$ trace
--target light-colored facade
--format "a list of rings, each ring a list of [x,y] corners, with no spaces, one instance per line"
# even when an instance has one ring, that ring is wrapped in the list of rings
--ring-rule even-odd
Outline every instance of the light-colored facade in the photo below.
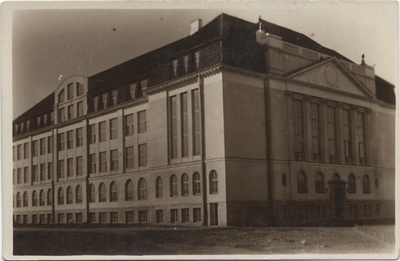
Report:
[[[50,96],[14,121],[14,223],[145,223],[165,225],[225,226],[230,225],[292,225],[312,223],[386,221],[394,219],[394,125],[395,104],[389,100],[394,97],[393,86],[375,78],[374,69],[364,63],[357,65],[329,49],[316,49],[304,42],[297,44],[289,37],[298,33],[283,28],[280,36],[268,31],[270,23],[253,24],[224,14],[184,39],[90,77],[72,76],[64,80]],[[390,95],[382,95],[381,89],[385,90]],[[241,32],[234,31],[237,25]]]

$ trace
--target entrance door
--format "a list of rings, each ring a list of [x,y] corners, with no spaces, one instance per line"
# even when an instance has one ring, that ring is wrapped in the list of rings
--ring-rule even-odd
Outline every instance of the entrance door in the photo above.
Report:
[[[210,203],[210,226],[217,226],[218,224],[218,203]]]
[[[333,219],[340,220],[344,218],[344,211],[345,207],[346,193],[345,186],[346,182],[338,180],[333,180],[329,181],[330,194],[331,208],[331,218]]]

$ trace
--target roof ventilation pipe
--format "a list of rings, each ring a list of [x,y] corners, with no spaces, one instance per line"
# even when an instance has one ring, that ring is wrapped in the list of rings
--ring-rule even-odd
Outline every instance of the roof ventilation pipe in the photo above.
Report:
[[[197,32],[197,31],[201,29],[202,25],[202,20],[200,19],[198,19],[191,22],[190,36],[191,35],[192,35]]]

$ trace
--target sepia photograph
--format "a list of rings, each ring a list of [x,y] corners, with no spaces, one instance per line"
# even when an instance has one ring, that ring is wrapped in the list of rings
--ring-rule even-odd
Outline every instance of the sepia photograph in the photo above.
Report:
[[[240,1],[209,3],[199,1],[162,3],[158,2],[38,2],[24,3],[2,2],[2,155],[3,258],[10,260],[33,259],[266,259],[399,259],[396,188],[396,98],[398,93],[399,51],[398,3],[394,1],[346,2],[273,2]]]

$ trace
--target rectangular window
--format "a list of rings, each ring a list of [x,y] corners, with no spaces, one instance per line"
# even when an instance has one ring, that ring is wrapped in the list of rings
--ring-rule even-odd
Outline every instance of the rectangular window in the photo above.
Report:
[[[188,125],[188,108],[187,93],[182,93],[181,96],[181,128],[182,138],[181,136],[182,142],[182,157],[188,157],[189,155],[189,135],[188,130],[189,132]]]
[[[83,175],[83,158],[84,157],[80,156],[76,158],[76,175],[79,176]]]
[[[134,221],[134,211],[126,211],[125,214],[125,219],[126,223],[133,223]]]
[[[185,208],[181,210],[182,214],[182,218],[180,219],[182,219],[182,223],[190,222],[189,221],[189,209],[187,208]]]
[[[89,165],[90,163],[89,173],[96,173],[96,155],[94,154],[90,154],[89,157]]]
[[[77,117],[83,116],[84,112],[83,114],[83,102],[78,102],[77,105]]]
[[[59,135],[58,133],[58,150],[61,151],[65,149],[65,146],[64,133],[60,133]]]
[[[171,138],[170,136],[171,148],[171,159],[176,159],[178,156],[178,123],[177,118],[178,120],[177,109],[177,98],[177,96],[170,97],[170,120],[171,124],[170,131]]]
[[[67,134],[67,149],[72,149],[73,147],[74,140],[73,139],[73,131],[68,131]]]
[[[54,179],[53,178],[53,162],[49,162],[48,165],[48,180]]]
[[[29,181],[29,168],[28,167],[24,167],[24,183],[28,183]]]
[[[178,210],[176,209],[171,209],[170,212],[170,219],[171,223],[175,223],[178,222]]]
[[[38,222],[37,216],[38,215],[34,214],[32,216],[32,222],[33,224],[37,224]]]
[[[29,144],[28,143],[24,143],[24,159],[27,159],[29,156]]]
[[[96,213],[94,212],[90,212],[88,218],[89,222],[91,223],[95,223],[96,221]]]
[[[59,112],[59,122],[64,122],[65,120],[65,108],[60,108],[58,112]]]
[[[84,91],[84,90],[83,86],[84,87],[81,83],[77,82],[76,85],[76,90],[77,96],[79,96],[83,95]]]
[[[45,163],[41,163],[43,164],[40,164],[40,180],[42,181],[46,179],[46,170]]]
[[[321,138],[320,117],[320,105],[318,104],[312,103],[311,106],[312,113],[311,114],[311,121],[312,137],[313,157],[313,161],[315,162],[319,162],[322,160],[321,153]]]
[[[33,156],[34,157],[38,156],[38,140],[34,140],[36,141],[33,141],[33,154],[32,152]]]
[[[118,150],[111,150],[110,152],[111,164],[110,169],[111,171],[115,171],[118,170]]]
[[[92,144],[96,143],[96,126],[97,125],[93,124],[89,126],[89,132],[90,140],[90,144]]]
[[[299,100],[294,100],[294,127],[295,149],[295,159],[298,160],[305,160],[305,153],[304,127],[304,122],[303,105],[303,101]]]
[[[58,163],[58,178],[62,178],[66,177],[64,175],[64,160],[59,160]]]
[[[47,140],[47,149],[48,153],[52,153],[53,149],[53,137],[51,136],[49,136]]]
[[[99,163],[100,167],[100,172],[104,172],[107,171],[107,163],[106,152],[100,152],[99,155],[100,165]]]
[[[76,131],[76,147],[79,147],[83,145],[83,133],[82,128],[78,128]]]
[[[38,165],[34,165],[33,168],[33,180],[34,182],[38,181],[39,175]]]
[[[193,221],[194,223],[202,221],[201,220],[201,208],[193,208]]]
[[[103,142],[106,141],[106,122],[104,121],[105,122],[100,122],[99,125],[99,142]]]
[[[147,211],[140,211],[138,212],[139,218],[139,223],[147,223],[148,219],[147,221]]]
[[[17,160],[16,159],[16,148],[14,145],[12,149],[13,149],[12,153],[13,152],[12,156],[13,154],[13,161]]]
[[[47,214],[47,223],[52,223],[53,222],[53,218],[52,214]]]
[[[73,177],[73,158],[69,158],[68,160],[67,158],[67,176],[69,177]]]
[[[163,210],[156,210],[156,223],[162,223],[163,221]]]
[[[118,212],[110,212],[110,222],[113,223],[118,223]]]
[[[147,144],[140,144],[139,147],[139,167],[147,166]]]
[[[46,149],[45,138],[41,138],[43,139],[40,139],[40,155],[44,155],[46,153]]]
[[[329,162],[332,163],[338,163],[337,146],[337,125],[336,108],[328,106],[327,109],[327,113],[328,113],[327,117],[328,131],[327,129],[328,134],[328,138],[329,156]]]
[[[200,155],[201,149],[201,127],[200,106],[200,99],[199,90],[197,89],[192,91],[192,109],[193,129],[193,155]]]
[[[127,169],[134,168],[134,147],[132,146],[126,148],[126,158],[125,163],[126,161],[126,167]]]
[[[40,214],[39,218],[39,222],[42,224],[46,223],[45,222],[45,214]]]
[[[100,212],[99,215],[99,223],[106,223],[107,221],[107,216],[106,214],[108,213],[104,212]]]
[[[110,137],[111,141],[113,139],[117,139],[118,137],[118,132],[117,119],[111,119],[110,122]]]
[[[366,151],[365,144],[365,114],[360,112],[357,112],[357,133],[358,147],[359,153],[360,165],[366,165],[367,163]]]
[[[73,91],[73,85],[75,84],[71,83],[67,86],[68,96],[68,100],[73,98],[74,97],[73,93],[74,89]]]
[[[19,168],[17,170],[17,184],[21,184],[22,182],[22,170],[23,169]]]
[[[83,221],[82,213],[76,213],[75,215],[76,217],[76,221],[75,219],[76,223],[82,223]]]
[[[67,108],[67,119],[69,120],[73,118],[74,109],[73,105],[69,105]]]
[[[138,112],[138,133],[145,133],[147,129],[146,116],[146,112],[145,110],[143,111]]]
[[[17,160],[21,160],[22,158],[22,145],[18,145],[17,148]]]
[[[347,164],[351,164],[353,163],[352,140],[352,136],[351,127],[352,129],[351,122],[351,111],[349,110],[343,110],[343,137],[344,143],[345,163]]]
[[[133,114],[130,114],[125,116],[125,135],[128,136],[133,135],[134,131],[133,120]]]

